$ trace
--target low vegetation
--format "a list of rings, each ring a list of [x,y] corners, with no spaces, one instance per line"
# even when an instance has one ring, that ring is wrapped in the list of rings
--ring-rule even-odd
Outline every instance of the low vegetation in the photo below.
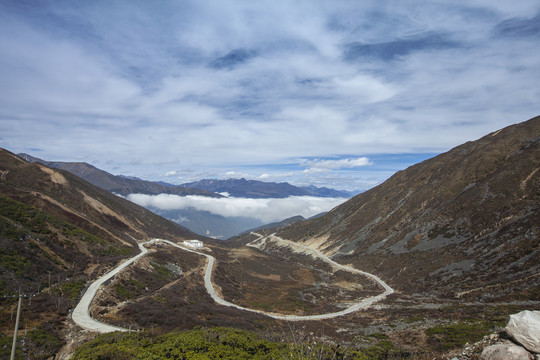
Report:
[[[392,343],[387,340],[379,340],[376,345],[365,348],[346,348],[335,344],[300,338],[295,335],[286,340],[277,336],[268,336],[264,337],[253,332],[229,328],[217,327],[219,328],[202,328],[181,332],[172,332],[159,335],[153,335],[149,332],[127,333],[115,333],[100,335],[96,339],[81,346],[74,354],[73,360],[142,359],[266,359],[356,359],[360,360],[371,359],[387,359],[389,355],[408,357],[406,353],[400,353],[394,349]]]
[[[0,195],[0,301],[0,333],[4,335],[0,337],[0,359],[6,359],[10,356],[12,337],[6,336],[12,334],[17,301],[16,295],[20,293],[25,296],[22,306],[20,341],[18,346],[16,359],[50,359],[65,342],[58,331],[62,328],[65,320],[75,305],[87,283],[86,267],[91,265],[93,253],[102,264],[112,264],[122,257],[133,252],[133,247],[114,244],[109,240],[90,233],[80,227],[25,203]]]
[[[449,325],[441,325],[429,328],[425,332],[428,337],[428,342],[436,351],[444,351],[455,348],[461,347],[468,343],[476,342],[480,340],[486,335],[493,331],[493,323],[482,321],[468,321]]]
[[[211,247],[218,261],[214,275],[214,281],[220,288],[223,295],[226,300],[245,307],[264,311],[300,315],[311,315],[340,311],[349,304],[381,292],[376,283],[366,277],[345,271],[333,269],[328,263],[304,253],[296,252],[284,247],[273,244],[267,243],[265,252],[250,248],[226,252],[216,246]]]
[[[16,348],[15,359],[18,360],[26,359],[39,360],[51,359],[59,350],[64,343],[55,331],[50,328],[39,327],[35,329],[19,333],[19,341]],[[0,359],[9,359],[10,357],[12,345],[12,337],[7,336],[0,334]]]
[[[62,284],[59,288],[55,289],[55,292],[60,292],[61,295],[67,297],[72,300],[75,301],[78,299],[82,292],[85,286],[85,281],[81,280],[76,280],[78,281],[69,281],[67,282]]]

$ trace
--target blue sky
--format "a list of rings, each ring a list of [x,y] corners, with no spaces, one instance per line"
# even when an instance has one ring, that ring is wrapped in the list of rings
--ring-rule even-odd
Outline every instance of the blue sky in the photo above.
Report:
[[[524,121],[540,113],[540,4],[536,1],[339,1],[126,1],[50,1],[0,0],[0,146],[14,152],[26,152],[46,160],[85,161],[110,172],[179,184],[203,178],[243,177],[268,181],[287,181],[297,185],[311,184],[351,190],[373,187],[398,170],[513,123]]]

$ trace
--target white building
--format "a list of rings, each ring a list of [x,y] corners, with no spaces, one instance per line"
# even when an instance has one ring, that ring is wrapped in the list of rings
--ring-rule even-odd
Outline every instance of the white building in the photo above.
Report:
[[[183,243],[185,245],[194,248],[202,248],[203,246],[203,242],[199,240],[184,240]]]

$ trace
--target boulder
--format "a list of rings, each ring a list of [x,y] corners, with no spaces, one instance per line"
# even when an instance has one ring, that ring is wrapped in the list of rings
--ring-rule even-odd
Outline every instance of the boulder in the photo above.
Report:
[[[534,356],[522,347],[515,344],[508,342],[504,342],[506,343],[502,343],[485,347],[481,354],[480,360],[534,360]]]
[[[520,344],[528,350],[535,353],[540,353],[540,311],[530,311],[526,310],[516,314],[510,315],[510,319],[505,329],[506,333],[512,337],[516,342]]]

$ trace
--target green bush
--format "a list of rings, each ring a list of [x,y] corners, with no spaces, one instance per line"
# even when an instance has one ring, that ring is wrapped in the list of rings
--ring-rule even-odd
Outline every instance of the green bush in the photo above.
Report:
[[[119,359],[198,359],[255,359],[259,360],[282,359],[288,360],[301,359],[307,360],[332,359],[351,359],[356,360],[379,359],[386,359],[394,350],[392,343],[387,340],[379,341],[377,345],[366,349],[357,349],[337,346],[318,342],[312,339],[305,339],[301,341],[282,342],[270,341],[265,339],[253,332],[230,328],[221,328],[196,329],[182,332],[174,332],[153,336],[149,332],[127,333],[113,333],[100,335],[94,340],[85,344],[76,350],[72,359],[76,360]]]
[[[172,274],[172,272],[164,266],[154,262],[150,262],[151,266],[154,268],[161,278],[167,278],[171,276]]]
[[[10,357],[12,345],[13,338],[0,333],[0,359],[9,359]],[[21,346],[17,347],[15,359],[23,359],[22,349],[21,351],[20,347]]]
[[[12,271],[19,276],[20,276],[30,267],[31,263],[26,257],[19,255],[14,251],[3,249],[0,248],[0,267],[1,267],[9,271]]]
[[[81,292],[85,285],[85,281],[81,280],[69,282],[62,284],[61,289],[63,294],[72,300],[77,300]]]
[[[26,347],[29,358],[34,359],[48,359],[54,356],[56,352],[60,349],[63,344],[63,341],[53,334],[41,328],[29,331],[26,336],[26,340],[27,342]]]
[[[486,322],[464,322],[448,325],[441,325],[426,329],[426,335],[428,335],[428,343],[437,351],[462,347],[467,343],[471,343],[479,341],[486,335],[492,332],[493,324]]]
[[[224,328],[212,328],[170,333],[154,337],[145,332],[141,333],[116,333],[100,335],[97,339],[82,346],[75,353],[73,359],[147,359],[273,359],[279,356],[279,345],[263,340],[254,333],[240,330]]]
[[[129,300],[134,298],[142,293],[145,288],[145,284],[142,283],[134,279],[123,279],[115,284],[114,288],[117,296],[124,300]]]

